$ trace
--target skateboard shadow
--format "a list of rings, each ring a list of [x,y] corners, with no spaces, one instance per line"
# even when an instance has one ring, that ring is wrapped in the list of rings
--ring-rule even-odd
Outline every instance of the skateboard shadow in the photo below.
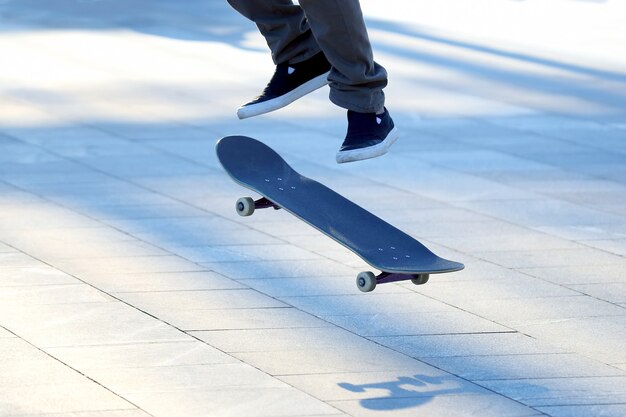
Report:
[[[344,390],[356,393],[375,393],[375,396],[359,400],[360,405],[366,409],[376,411],[390,411],[418,407],[431,401],[436,397],[442,395],[450,395],[467,393],[465,389],[459,387],[455,387],[457,380],[450,376],[431,376],[418,374],[411,376],[401,376],[394,380],[356,385],[348,382],[342,382],[337,385]]]

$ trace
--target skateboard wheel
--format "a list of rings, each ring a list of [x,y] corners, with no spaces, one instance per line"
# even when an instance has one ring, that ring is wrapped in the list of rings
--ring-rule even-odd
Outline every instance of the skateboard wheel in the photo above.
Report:
[[[411,282],[416,285],[422,285],[428,282],[429,278],[429,274],[417,274],[419,275],[415,275],[414,278],[411,279]]]
[[[374,290],[376,286],[376,276],[371,272],[362,272],[357,275],[356,283],[360,291],[365,292],[370,292]]]
[[[241,216],[249,216],[253,214],[255,210],[255,203],[253,199],[249,197],[243,197],[238,199],[235,206],[237,213]]]

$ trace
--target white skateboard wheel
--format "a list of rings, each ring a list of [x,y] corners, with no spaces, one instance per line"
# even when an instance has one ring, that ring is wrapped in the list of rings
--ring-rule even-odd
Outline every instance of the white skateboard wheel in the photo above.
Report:
[[[249,216],[253,214],[255,210],[255,203],[253,199],[249,197],[243,197],[238,199],[235,206],[237,213],[241,216]]]
[[[369,272],[362,272],[357,275],[356,283],[360,291],[365,292],[370,292],[374,290],[376,286],[376,277],[373,273],[368,271]]]

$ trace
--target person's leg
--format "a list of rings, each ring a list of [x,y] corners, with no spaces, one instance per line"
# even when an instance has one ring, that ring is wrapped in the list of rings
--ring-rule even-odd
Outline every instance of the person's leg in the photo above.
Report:
[[[228,0],[232,7],[256,24],[271,50],[276,69],[274,74],[261,94],[243,105],[237,111],[237,115],[241,119],[258,115],[279,109],[301,97],[327,84],[330,65],[322,52],[309,27],[308,22],[301,8],[290,0]]]
[[[314,36],[332,66],[329,78],[331,88],[330,97],[331,101],[339,106],[353,111],[365,113],[382,112],[384,105],[384,96],[383,89],[387,84],[387,74],[384,68],[374,61],[372,50],[360,6],[359,0],[300,0],[300,4],[305,14]]]
[[[332,66],[329,76],[330,86],[330,100],[335,104],[348,110],[348,127],[346,137],[336,156],[337,163],[356,161],[384,155],[399,136],[392,119],[384,106],[385,98],[383,89],[387,84],[387,74],[385,69],[374,61],[372,50],[360,6],[359,0],[300,0],[300,4],[308,20],[313,35]]]
[[[261,33],[265,38],[272,54],[272,59],[276,65],[286,63],[295,64],[310,58],[320,52],[320,48],[312,35],[306,18],[301,8],[290,0],[228,0],[229,4],[242,15],[255,23]]]

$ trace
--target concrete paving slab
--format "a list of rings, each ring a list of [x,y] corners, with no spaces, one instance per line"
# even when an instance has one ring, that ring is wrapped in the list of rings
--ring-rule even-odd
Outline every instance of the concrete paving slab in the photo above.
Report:
[[[555,406],[545,407],[537,407],[537,409],[551,416],[558,417],[574,417],[594,415],[600,415],[608,417],[618,417],[624,415],[626,412],[626,405],[622,404],[604,404],[600,405]]]
[[[511,251],[481,252],[476,252],[476,256],[489,261],[508,268],[522,268],[564,266],[611,265],[612,264],[619,265],[623,268],[626,267],[626,263],[623,257],[602,251],[589,248],[583,248],[581,249],[541,250]]]
[[[261,292],[271,294],[275,297],[280,298],[305,296],[308,297],[313,297],[329,295],[362,295],[361,291],[356,287],[356,278],[358,271],[367,271],[373,269],[366,265],[350,266],[356,269],[348,275],[338,276],[283,278],[261,279],[251,279],[241,280],[242,283]],[[382,294],[393,293],[406,293],[408,290],[399,285],[382,285],[377,288],[378,292]]]
[[[545,354],[566,353],[563,349],[549,344],[521,333],[513,332],[506,333],[483,333],[438,335],[406,336],[372,337],[373,340],[415,358],[430,358],[471,356],[512,355]]]
[[[174,341],[184,340],[188,337],[181,332],[121,302],[106,302],[104,303],[82,303],[30,306],[24,306],[18,309],[3,308],[3,326],[39,347],[78,346],[82,345]]]
[[[0,253],[0,261],[4,268],[24,268],[41,266],[41,262],[38,260],[26,254],[19,252],[13,252],[9,253]]]
[[[564,319],[551,319],[534,321],[525,321],[510,324],[525,333],[571,352],[576,352],[591,358],[607,363],[622,363],[626,361],[626,357],[621,340],[625,325],[624,315],[619,316],[609,316],[603,317],[599,316],[583,317]]]
[[[40,305],[48,305],[72,303],[100,303],[115,300],[107,294],[95,289],[87,284],[80,284],[54,285],[22,286],[3,288],[0,297],[0,302],[2,305],[2,310],[21,307],[23,305],[35,306]]]
[[[0,386],[3,390],[19,386],[47,386],[61,384],[87,385],[91,381],[77,371],[50,357],[40,350],[19,338],[1,338],[0,343],[0,352],[2,356],[0,366],[3,372],[0,378]]]
[[[624,268],[620,265],[595,265],[593,266],[577,265],[575,266],[549,267],[545,268],[521,268],[520,270],[529,275],[565,286],[572,285],[599,284],[604,284],[619,283],[623,281],[624,273]]]
[[[73,275],[83,276],[94,270],[99,271],[105,271],[112,274],[121,274],[183,272],[191,272],[207,270],[194,263],[177,256],[169,255],[155,256],[110,257],[106,258],[97,258],[57,259],[53,261],[53,265],[57,268]]]
[[[3,388],[3,397],[0,403],[0,413],[7,416],[36,415],[43,413],[54,413],[52,414],[92,411],[124,411],[136,409],[132,403],[120,397],[101,386],[91,381],[76,383],[37,385],[14,385]]]
[[[287,416],[291,417],[330,416],[334,417],[344,415],[341,411],[331,405],[326,404],[290,387],[281,387],[277,388],[237,388],[213,390],[196,390],[161,392],[132,393],[127,395],[130,400],[154,416],[181,415],[208,416],[226,416],[234,414],[255,417],[272,417]]]
[[[60,247],[52,248],[46,245],[42,245],[30,248],[29,252],[36,256],[53,260],[56,259],[76,259],[130,257],[143,256],[164,256],[170,254],[165,251],[153,245],[136,240],[126,240],[107,244],[102,242],[90,244],[85,242],[79,248],[73,247],[69,249],[66,247]]]
[[[239,308],[216,309],[210,312],[195,310],[177,310],[160,312],[160,318],[173,325],[186,331],[209,331],[255,329],[275,329],[317,327],[329,325],[306,312],[286,306],[281,307]]]
[[[433,312],[426,318],[418,314],[410,316],[411,320],[406,320],[407,315],[402,313],[367,315],[335,316],[322,316],[325,320],[363,336],[373,337],[436,334],[473,333],[487,333],[491,332],[498,333],[511,331],[511,329],[495,322],[480,317],[464,311],[454,311],[452,312]]]
[[[368,314],[372,315],[383,314],[404,313],[408,315],[414,315],[422,313],[439,312],[450,312],[456,310],[452,306],[411,291],[397,292],[391,294],[376,291],[365,296],[361,294],[329,295],[309,295],[281,297],[282,300],[294,306],[317,316],[321,316],[330,313],[337,316],[342,315],[349,316],[361,314]]]
[[[603,250],[610,253],[622,256],[622,257],[626,256],[626,239],[613,239],[603,240],[597,239],[599,240],[585,240],[580,242],[584,244],[592,247],[598,249]],[[623,206],[620,203],[619,206]]]
[[[337,276],[352,276],[356,277],[356,272],[351,268],[329,260],[302,260],[295,263],[290,261],[267,261],[202,263],[200,265],[235,280],[242,281],[254,279],[293,278],[299,278]]]
[[[232,246],[244,244],[259,245],[274,245],[284,243],[278,239],[261,232],[245,227],[239,227],[238,229],[220,230],[215,230],[204,233],[191,228],[185,229],[178,228],[175,232],[169,233],[167,229],[163,230],[156,229],[146,232],[137,232],[133,234],[136,238],[149,242],[166,250],[173,251],[179,248],[189,246]],[[228,203],[229,209],[232,209],[232,204]]]
[[[99,274],[89,273],[83,275],[83,279],[87,281],[92,285],[104,291],[115,293],[138,292],[181,291],[210,290],[218,290],[241,289],[246,287],[232,280],[210,271],[196,271],[194,272],[164,272],[133,274],[113,274],[109,273]]]
[[[194,310],[199,314],[207,310],[216,310],[248,308],[273,308],[288,307],[285,304],[266,295],[250,289],[235,289],[233,290],[211,290],[151,292],[119,293],[114,294],[125,302],[144,310],[159,315],[160,311]]]
[[[413,291],[455,305],[463,305],[467,299],[472,303],[477,303],[481,301],[493,300],[500,301],[513,298],[557,297],[578,296],[580,292],[538,279],[514,272],[509,272],[509,277],[498,280],[477,280],[458,282],[439,281],[435,276],[427,285],[415,287]]]
[[[6,329],[4,327],[0,327],[0,338],[12,338],[17,337],[12,333],[10,332]]]
[[[445,370],[466,379],[473,381],[490,380],[531,379],[565,377],[599,377],[624,375],[622,371],[598,361],[590,360],[581,355],[565,353],[561,354],[519,354],[509,355],[475,356],[444,357],[423,359],[428,363],[440,369]]]
[[[274,376],[348,373],[355,372],[373,372],[396,371],[403,372],[404,369],[415,366],[416,360],[376,344],[364,344],[357,346],[353,346],[353,349],[340,349],[336,347],[324,349],[292,350],[265,352],[248,352],[232,353],[235,357]]]
[[[580,249],[581,245],[571,241],[532,231],[519,229],[515,233],[481,234],[473,235],[469,234],[461,237],[441,236],[432,239],[440,244],[452,247],[465,252],[471,252],[475,251],[482,252],[507,251],[524,251],[533,248],[542,250]]]
[[[238,363],[238,361],[218,350],[204,343],[193,340],[183,340],[172,342],[157,342],[115,345],[98,345],[45,348],[45,352],[71,367],[82,371],[89,370],[113,370],[124,368],[173,367],[195,365],[205,365]]]
[[[534,407],[545,406],[552,406],[616,404],[620,404],[624,402],[625,389],[624,376],[615,376],[613,377],[571,378],[556,378],[503,381],[483,381],[479,384],[498,393],[506,395],[511,398]]]
[[[91,411],[78,411],[66,413],[52,413],[54,414],[44,413],[45,414],[37,413],[36,416],[39,417],[149,417],[149,414],[141,410],[134,408],[136,409],[118,410],[111,410],[99,411],[95,410]],[[24,414],[19,417],[28,417],[35,416],[32,414]]]
[[[45,265],[37,265],[39,266],[14,268],[0,268],[0,287],[13,287],[30,286],[53,285],[68,285],[77,284],[81,282],[74,277],[49,266]]]
[[[225,352],[233,353],[250,352],[257,352],[290,351],[318,349],[331,349],[337,346],[344,346],[349,350],[364,344],[369,344],[366,340],[342,329],[327,326],[320,320],[320,327],[280,329],[256,329],[196,332],[192,334],[211,345],[216,347]]]
[[[459,307],[500,323],[510,325],[525,323],[548,323],[552,321],[580,318],[609,316],[624,317],[624,309],[614,304],[583,295],[564,297],[492,299],[487,302],[480,300],[468,299],[456,302]]]
[[[238,388],[244,389],[287,388],[286,384],[247,364],[234,361],[230,363],[199,365],[156,366],[109,369],[107,368],[87,369],[83,371],[99,383],[125,396],[129,394],[176,392],[203,390],[216,390]]]
[[[198,246],[173,248],[171,252],[197,263],[220,262],[231,262],[256,260],[277,261],[287,260],[297,262],[301,260],[322,259],[320,256],[308,251],[290,245],[282,244],[268,245],[238,245],[234,246],[230,245],[217,247],[213,246]]]
[[[569,285],[567,286],[574,290],[605,301],[616,304],[622,304],[626,303],[626,283],[615,283],[595,284]]]
[[[490,394],[487,390],[463,379],[458,378],[422,363],[416,362],[414,366],[398,372],[375,372],[305,375],[281,376],[280,379],[297,388],[310,393],[316,397],[325,401],[347,401],[360,400],[367,403],[374,399],[383,400],[423,397],[480,395]]]
[[[394,416],[430,416],[439,417],[449,416],[451,409],[463,410],[463,413],[479,413],[486,416],[526,417],[539,416],[543,414],[531,408],[496,395],[483,395],[449,396],[442,396],[403,398],[369,398],[358,401],[334,401],[329,403],[351,415],[367,416],[374,416],[386,413],[393,412]]]

